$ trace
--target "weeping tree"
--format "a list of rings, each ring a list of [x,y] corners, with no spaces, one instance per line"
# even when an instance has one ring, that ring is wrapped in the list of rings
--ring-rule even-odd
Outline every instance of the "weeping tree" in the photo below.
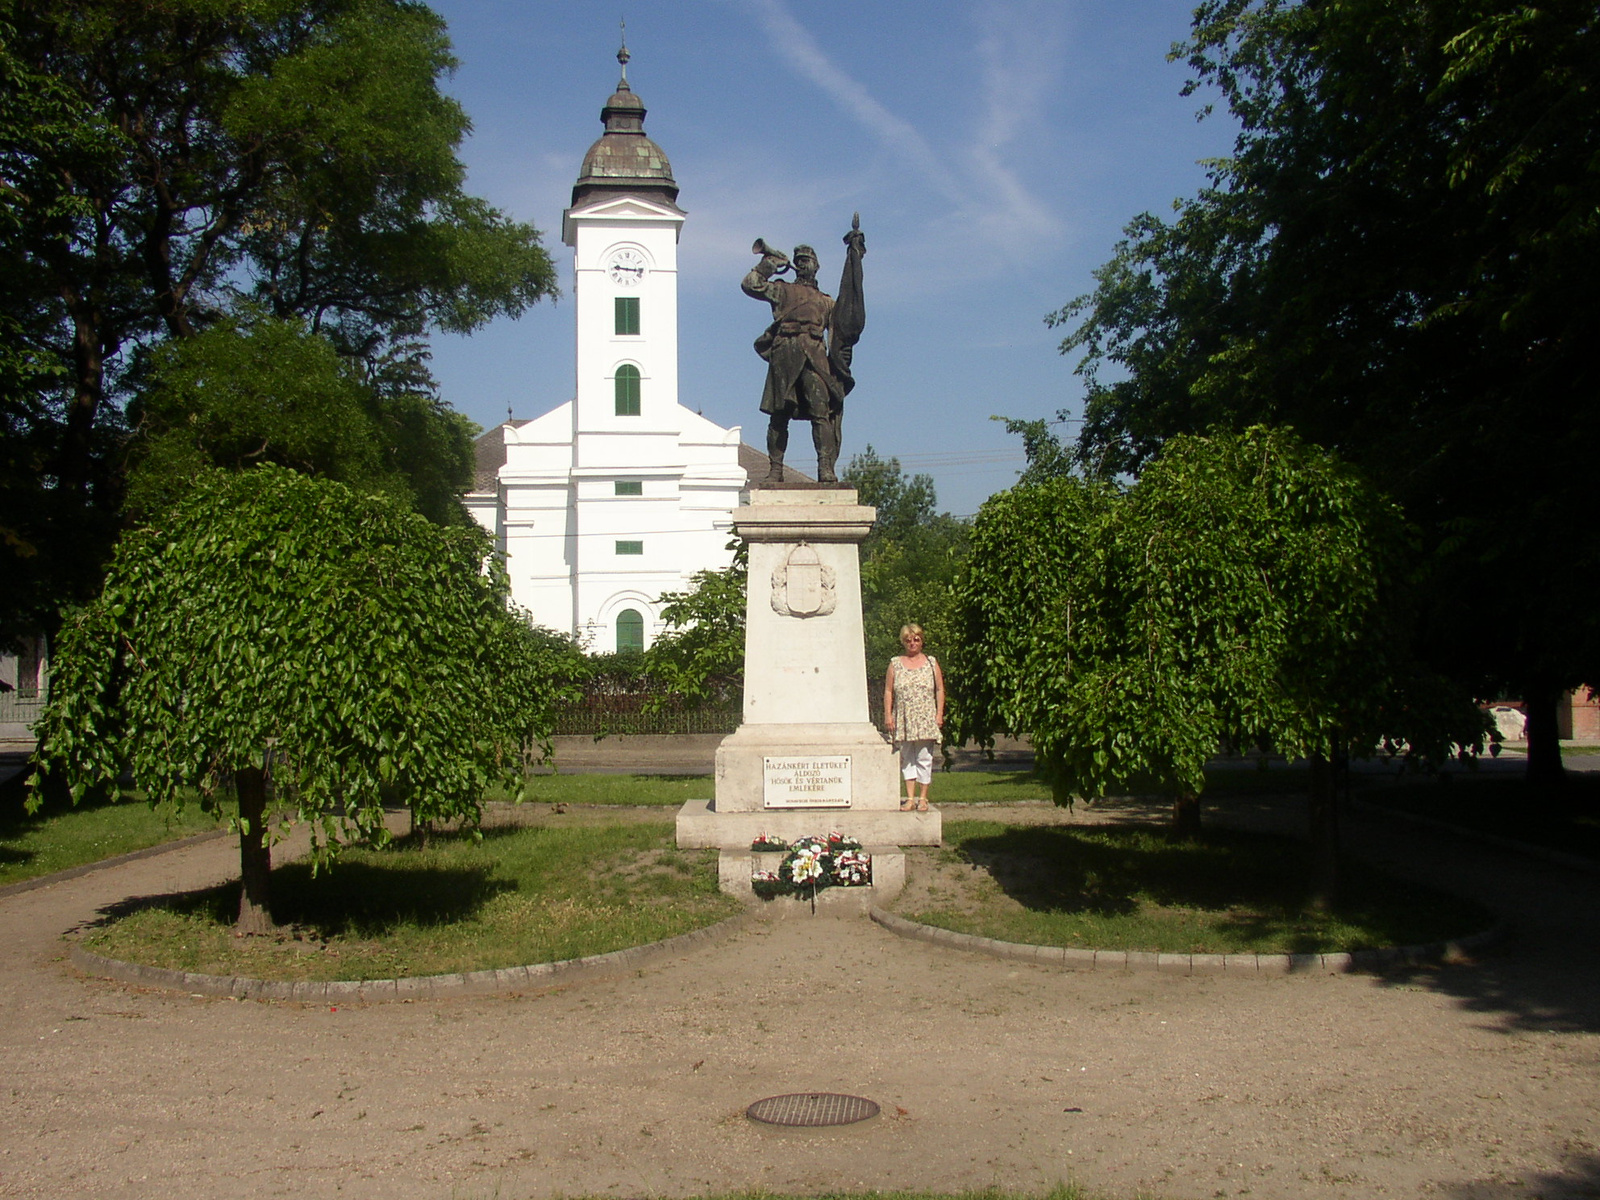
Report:
[[[1184,835],[1197,831],[1205,763],[1223,746],[1270,749],[1309,763],[1316,896],[1331,904],[1338,894],[1338,839],[1330,763],[1344,754],[1389,751],[1434,758],[1481,742],[1484,724],[1469,700],[1426,672],[1406,651],[1406,571],[1412,537],[1399,511],[1336,459],[1282,430],[1254,427],[1242,433],[1173,438],[1132,487],[1067,475],[1025,483],[986,502],[974,528],[972,557],[961,588],[962,635],[952,677],[962,680],[955,716],[963,736],[991,737],[1001,731],[1029,737],[1059,804],[1139,782],[1173,794],[1175,830]]]
[[[314,861],[322,866],[349,842],[385,843],[384,798],[404,797],[416,822],[479,817],[480,797],[493,780],[520,791],[526,763],[547,752],[552,712],[566,695],[556,656],[535,629],[507,607],[507,584],[480,530],[440,527],[391,500],[269,464],[244,473],[207,471],[184,498],[120,541],[99,598],[68,616],[54,659],[51,701],[38,727],[40,771],[32,782],[35,807],[48,777],[63,776],[75,800],[127,772],[153,804],[198,802],[208,810],[229,812],[239,837],[243,878],[237,929],[253,933],[270,930],[270,846],[297,820],[310,825]]]

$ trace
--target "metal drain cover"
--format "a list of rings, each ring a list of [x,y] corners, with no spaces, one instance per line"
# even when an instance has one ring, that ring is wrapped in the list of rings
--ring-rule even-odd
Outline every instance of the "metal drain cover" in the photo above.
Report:
[[[799,1093],[774,1096],[759,1100],[748,1107],[745,1114],[751,1119],[764,1124],[792,1127],[816,1127],[848,1125],[872,1118],[880,1113],[880,1106],[871,1100],[856,1096],[824,1093]]]

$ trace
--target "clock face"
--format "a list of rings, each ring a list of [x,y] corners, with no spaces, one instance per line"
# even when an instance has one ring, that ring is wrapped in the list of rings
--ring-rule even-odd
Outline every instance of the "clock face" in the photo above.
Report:
[[[624,286],[635,286],[643,277],[647,268],[645,259],[642,253],[636,249],[624,247],[613,252],[609,258],[607,270],[610,277],[615,283]]]

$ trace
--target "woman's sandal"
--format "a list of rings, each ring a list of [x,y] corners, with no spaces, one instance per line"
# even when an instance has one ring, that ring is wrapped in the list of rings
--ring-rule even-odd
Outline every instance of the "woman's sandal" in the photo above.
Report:
[[[923,812],[929,812],[929,806],[925,797],[918,802],[916,807],[916,811]]]
[[[900,811],[905,812],[913,811],[915,805],[909,800],[902,800],[900,804]]]

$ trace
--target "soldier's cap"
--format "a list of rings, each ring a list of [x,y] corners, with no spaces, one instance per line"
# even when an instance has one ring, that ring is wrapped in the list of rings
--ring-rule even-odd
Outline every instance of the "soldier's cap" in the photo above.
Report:
[[[792,258],[797,261],[803,254],[808,256],[814,261],[819,261],[817,253],[812,246],[802,244],[795,247]]]

